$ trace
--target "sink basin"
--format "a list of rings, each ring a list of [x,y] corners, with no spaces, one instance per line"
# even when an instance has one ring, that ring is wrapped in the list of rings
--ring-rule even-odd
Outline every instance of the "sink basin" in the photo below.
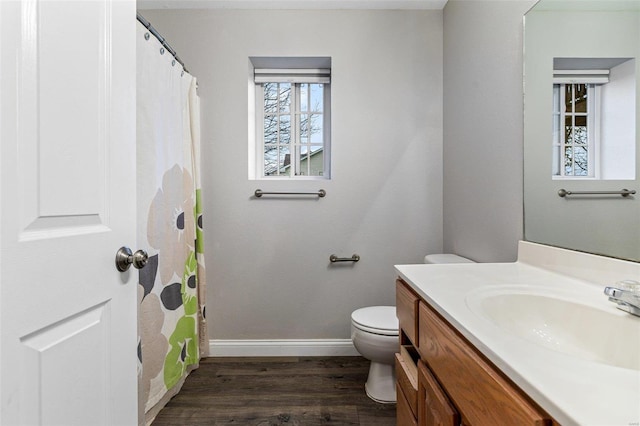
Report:
[[[636,317],[616,309],[614,304],[607,301],[606,296],[602,295],[602,299],[594,300],[584,303],[576,302],[581,298],[575,294],[564,294],[556,289],[541,291],[537,289],[510,287],[498,287],[468,294],[466,301],[468,307],[477,315],[491,322],[498,327],[518,337],[548,349],[586,360],[628,369],[640,370],[640,317]]]

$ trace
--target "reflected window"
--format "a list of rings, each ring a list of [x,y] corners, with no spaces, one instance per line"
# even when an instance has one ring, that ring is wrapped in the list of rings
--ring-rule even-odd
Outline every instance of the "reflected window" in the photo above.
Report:
[[[596,157],[598,142],[597,123],[599,122],[597,102],[599,98],[598,86],[594,84],[566,84],[554,84],[554,121],[553,150],[554,176],[579,177],[596,177]]]
[[[553,80],[552,175],[553,179],[596,179],[600,180],[635,179],[636,138],[635,133],[636,106],[635,97],[636,91],[635,60],[631,58],[554,58]]]

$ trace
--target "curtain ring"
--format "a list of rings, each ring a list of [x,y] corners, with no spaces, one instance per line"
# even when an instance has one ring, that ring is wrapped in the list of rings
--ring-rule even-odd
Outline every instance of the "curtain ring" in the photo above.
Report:
[[[171,65],[174,66],[175,66],[176,62],[177,61],[173,60],[172,61]]]
[[[165,49],[164,48],[160,48],[160,53],[162,56],[165,52]]]
[[[148,32],[144,34],[145,41],[146,40],[148,41],[150,39],[150,35]]]

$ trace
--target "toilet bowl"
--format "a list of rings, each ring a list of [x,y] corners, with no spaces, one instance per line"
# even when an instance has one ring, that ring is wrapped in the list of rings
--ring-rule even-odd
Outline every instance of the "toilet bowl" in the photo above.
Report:
[[[365,388],[366,393],[372,400],[382,403],[395,403],[396,399],[394,354],[398,351],[399,333],[395,306],[373,306],[355,310],[351,316],[351,337],[356,350],[365,358],[371,361]]]
[[[395,353],[399,351],[399,328],[395,306],[372,306],[358,309],[351,314],[351,337],[356,350],[365,358],[371,361],[369,372],[365,388],[367,395],[375,401],[383,403],[396,403],[395,370]],[[475,263],[474,261],[454,254],[431,254],[424,257],[424,264],[469,263]]]

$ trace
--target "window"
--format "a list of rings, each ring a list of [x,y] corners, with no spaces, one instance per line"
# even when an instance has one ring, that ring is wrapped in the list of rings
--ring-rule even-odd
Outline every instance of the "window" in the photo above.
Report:
[[[600,86],[609,82],[609,71],[605,69],[554,69],[553,101],[553,176],[571,178],[599,178],[599,169],[598,165],[600,144],[599,126],[600,120]]]
[[[553,152],[552,179],[635,180],[636,176],[636,81],[635,58],[553,58],[553,126],[552,148]]]
[[[553,162],[554,166],[553,175],[567,177],[597,177],[596,157],[598,137],[598,111],[599,87],[594,84],[577,83],[554,84],[554,109]]]
[[[256,178],[330,178],[330,62],[327,68],[326,58],[251,58],[254,65],[254,76],[256,104]],[[288,66],[286,68],[274,68],[274,65]],[[259,66],[267,63],[269,67]],[[298,67],[291,67],[292,63]]]

